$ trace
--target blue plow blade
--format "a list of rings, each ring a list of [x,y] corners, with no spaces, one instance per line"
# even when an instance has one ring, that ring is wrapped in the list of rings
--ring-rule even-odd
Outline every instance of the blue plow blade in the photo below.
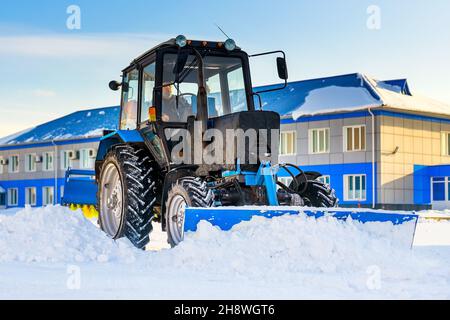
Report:
[[[401,233],[406,233],[406,235],[401,235],[403,239],[408,245],[412,245],[419,216],[413,213],[399,212],[392,212],[380,210],[348,209],[298,208],[298,209],[290,207],[285,208],[275,207],[260,208],[244,207],[220,207],[218,208],[186,208],[184,227],[185,232],[195,232],[200,221],[206,221],[219,228],[224,231],[229,231],[236,225],[245,221],[249,221],[256,216],[268,218],[278,217],[288,215],[299,215],[301,214],[318,219],[328,216],[345,221],[350,218],[363,224],[377,222],[386,223],[390,223],[394,226],[401,226]]]
[[[69,205],[73,204],[78,205],[97,205],[97,185],[95,179],[95,171],[91,170],[76,170],[68,169],[65,176],[64,194],[62,200],[62,205]]]

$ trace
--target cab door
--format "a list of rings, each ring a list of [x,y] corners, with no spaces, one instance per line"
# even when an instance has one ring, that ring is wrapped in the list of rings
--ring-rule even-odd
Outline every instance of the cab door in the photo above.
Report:
[[[141,64],[140,85],[140,92],[138,112],[138,128],[141,134],[144,138],[146,144],[154,158],[161,168],[167,167],[169,162],[166,153],[164,144],[158,132],[158,127],[156,113],[156,104],[155,89],[157,82],[157,77],[156,60],[155,56],[151,56]]]
[[[137,128],[138,112],[139,88],[139,70],[136,68],[125,73],[123,82],[122,91],[121,113],[120,122],[120,130],[134,130]]]

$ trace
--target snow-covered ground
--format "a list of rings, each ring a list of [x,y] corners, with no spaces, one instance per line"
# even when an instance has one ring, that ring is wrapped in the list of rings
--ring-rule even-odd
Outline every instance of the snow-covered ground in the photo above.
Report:
[[[34,208],[0,211],[0,299],[26,298],[85,299],[143,298],[148,299],[276,299],[323,298],[328,299],[351,298],[360,299],[381,298],[385,299],[398,298],[450,298],[450,222],[423,219],[419,224],[413,250],[392,241],[392,233],[403,229],[393,227],[389,224],[361,224],[353,221],[343,222],[331,218],[315,219],[302,216],[286,216],[272,219],[258,218],[238,225],[230,232],[219,231],[206,222],[201,223],[198,232],[189,235],[179,247],[168,249],[162,232],[154,232],[152,249],[145,252],[134,249],[127,240],[111,241],[94,224],[84,219],[81,214],[61,207]]]

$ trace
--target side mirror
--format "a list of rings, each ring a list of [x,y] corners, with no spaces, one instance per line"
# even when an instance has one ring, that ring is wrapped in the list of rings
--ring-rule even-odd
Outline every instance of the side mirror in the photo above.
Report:
[[[114,91],[118,91],[119,89],[122,85],[123,84],[118,82],[118,81],[112,80],[114,81],[109,82],[109,88]]]
[[[287,80],[288,78],[288,73],[286,59],[281,57],[277,57],[277,64],[278,74],[279,78],[283,80]]]

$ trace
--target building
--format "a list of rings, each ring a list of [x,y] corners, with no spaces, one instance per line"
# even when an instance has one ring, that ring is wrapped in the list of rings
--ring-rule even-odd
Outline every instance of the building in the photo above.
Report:
[[[276,110],[282,114],[281,152],[280,161],[299,165],[304,171],[317,171],[324,174],[323,180],[336,190],[341,206],[356,206],[395,209],[416,210],[433,207],[439,209],[450,207],[450,106],[433,100],[412,94],[406,80],[378,81],[361,74],[345,75],[290,83],[286,90],[263,95],[264,109]],[[289,176],[285,172],[282,179],[289,181]]]
[[[64,178],[67,168],[93,169],[99,140],[103,133],[104,128],[115,129],[118,123],[119,107],[111,107],[84,111],[79,111],[56,120],[43,124],[31,129],[0,140],[0,207],[22,207],[26,205],[37,206],[59,203],[64,190]]]
[[[298,164],[304,171],[317,171],[325,174],[321,179],[336,190],[341,206],[353,206],[413,210],[433,207],[439,209],[450,207],[450,106],[411,93],[407,80],[378,81],[361,74],[345,75],[290,83],[285,90],[262,94],[263,109],[278,111],[282,116],[280,152],[280,162]],[[119,107],[105,108],[78,112],[15,135],[0,140],[0,206],[6,207],[21,206],[28,204],[37,206],[59,202],[64,188],[64,173],[67,168],[93,168],[98,141],[104,129],[116,129],[119,116]],[[291,177],[285,172],[281,172],[280,179],[288,183]]]

